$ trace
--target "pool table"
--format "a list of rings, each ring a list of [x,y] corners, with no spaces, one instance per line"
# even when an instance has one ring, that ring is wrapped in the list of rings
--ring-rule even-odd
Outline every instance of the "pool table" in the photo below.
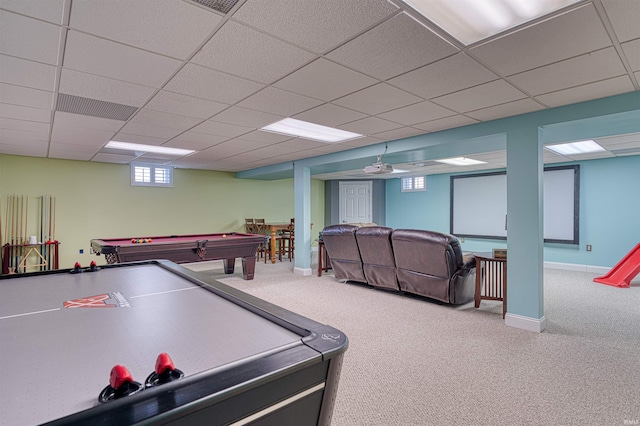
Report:
[[[257,249],[259,245],[265,243],[265,236],[261,235],[230,232],[232,233],[225,233],[160,236],[128,238],[98,239],[91,239],[91,247],[97,255],[104,254],[108,264],[134,261],[158,259],[166,259],[178,263],[194,262],[216,260],[223,260],[225,273],[230,274],[234,273],[235,259],[242,257],[243,277],[246,281],[254,278]],[[150,243],[134,243],[131,239],[151,239]]]
[[[343,358],[349,341],[342,332],[247,294],[166,260],[103,265],[92,272],[89,267],[77,271],[66,269],[0,276],[0,335],[5,343],[0,346],[3,368],[0,398],[3,407],[1,423],[14,426],[39,424],[62,425],[199,424],[214,425],[241,424],[262,425],[325,425],[330,423]],[[127,384],[139,383],[142,391],[100,403],[99,397],[110,385],[111,369],[121,365],[132,375]],[[152,380],[158,355],[167,353],[183,377],[161,384]]]

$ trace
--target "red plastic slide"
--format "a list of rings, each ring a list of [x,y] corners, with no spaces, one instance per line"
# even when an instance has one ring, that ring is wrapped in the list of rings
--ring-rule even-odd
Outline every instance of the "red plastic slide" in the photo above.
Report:
[[[640,271],[640,244],[638,244],[617,264],[604,276],[594,278],[594,282],[620,287],[630,287],[630,282]]]

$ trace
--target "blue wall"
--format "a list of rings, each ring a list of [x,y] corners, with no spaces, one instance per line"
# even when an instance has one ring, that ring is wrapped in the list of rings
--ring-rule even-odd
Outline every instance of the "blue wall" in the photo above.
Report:
[[[576,162],[571,164],[580,164],[580,245],[554,244],[544,244],[544,261],[584,265],[612,267],[630,250],[640,242],[640,155],[623,157]],[[402,193],[400,189],[400,179],[391,179],[386,181],[386,212],[387,226],[394,228],[404,228],[427,229],[443,232],[450,232],[450,174],[427,175],[427,191]],[[493,248],[506,247],[506,241],[467,239],[461,244],[464,251],[489,251]],[[586,244],[594,246],[591,252],[586,251]]]

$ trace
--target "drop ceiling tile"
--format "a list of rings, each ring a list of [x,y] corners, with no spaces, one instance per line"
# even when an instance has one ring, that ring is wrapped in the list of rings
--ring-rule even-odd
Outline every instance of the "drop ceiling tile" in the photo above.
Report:
[[[466,113],[467,116],[482,121],[487,121],[510,116],[516,115],[539,110],[544,109],[544,107],[532,99],[527,98],[507,103]]]
[[[227,138],[236,137],[245,134],[255,129],[243,126],[239,126],[231,124],[209,120],[190,130],[202,133],[215,135],[229,137]]]
[[[236,139],[230,141],[224,142],[208,149],[204,152],[209,152],[209,155],[215,155],[219,158],[223,158],[238,154],[262,147],[264,145],[258,142],[244,141]]]
[[[7,143],[3,140],[0,134],[0,150],[3,154],[12,155],[25,156],[46,157],[48,146],[48,142],[43,142],[35,141],[29,144],[15,144]]]
[[[601,0],[607,15],[616,33],[617,37],[620,42],[628,41],[636,38],[640,38],[640,26],[638,23],[638,16],[640,16],[640,3],[636,0]]]
[[[228,104],[232,104],[265,87],[258,83],[193,64],[187,64],[165,87],[166,90],[196,97]]]
[[[0,55],[0,82],[10,84],[53,92],[55,87],[56,67],[54,66],[4,55]]]
[[[75,1],[71,9],[70,27],[95,35],[176,58],[185,59],[194,51],[219,23],[222,18],[211,11],[183,1],[164,1],[161,8],[155,0],[137,0],[135,1]]]
[[[123,128],[120,133],[126,133],[134,135],[145,136],[167,140],[172,138],[180,134],[183,130],[166,127],[160,127],[156,125],[151,125],[133,122],[128,122]]]
[[[321,101],[272,87],[268,87],[238,103],[238,106],[260,111],[273,113],[288,117],[300,112],[307,110],[322,104]]]
[[[411,125],[455,115],[453,111],[447,109],[428,101],[424,101],[419,103],[404,107],[378,115],[378,117],[386,119],[410,126]]]
[[[420,102],[422,99],[405,91],[396,88],[385,83],[381,83],[333,101],[332,103],[345,107],[367,114],[377,114]]]
[[[566,89],[537,96],[536,99],[551,107],[553,107],[575,103],[598,98],[605,97],[628,92],[635,90],[633,84],[627,75],[613,78]]]
[[[239,107],[232,107],[213,117],[213,120],[225,123],[257,129],[280,120],[286,117],[248,109]]]
[[[277,144],[278,147],[288,147],[292,151],[308,150],[317,149],[321,149],[329,145],[335,145],[311,140],[300,138],[295,138],[290,140],[282,142]]]
[[[181,134],[163,145],[181,148],[200,150],[219,144],[229,139],[228,137],[208,134],[191,131],[186,132]]]
[[[621,145],[625,145],[631,143],[640,144],[640,133],[634,133],[632,134],[628,134],[608,137],[600,138],[596,139],[596,142],[606,148],[612,147],[616,148]]]
[[[412,126],[428,132],[434,132],[443,130],[477,123],[478,121],[462,115],[457,115],[418,124]]]
[[[183,131],[195,126],[203,121],[202,119],[164,112],[151,110],[143,108],[134,116],[131,122],[161,127],[165,127],[173,129],[181,130]]]
[[[102,131],[83,128],[58,125],[54,125],[52,131],[51,140],[52,142],[70,145],[81,145],[90,146],[97,149],[108,142],[114,135],[114,131]]]
[[[153,145],[161,145],[165,143],[169,138],[165,137],[157,137],[145,135],[128,133],[123,131],[116,134],[116,135],[111,139],[115,141],[135,143]],[[138,133],[142,133],[141,129]]]
[[[470,52],[485,63],[491,64],[493,69],[505,76],[536,68],[545,65],[613,45],[593,4],[589,3],[565,13],[478,46],[471,49]]]
[[[147,109],[205,119],[209,118],[228,107],[229,105],[172,92],[161,90],[145,106]]]
[[[627,73],[615,49],[611,47],[605,49],[552,64],[509,77],[509,80],[531,94],[538,95],[611,78]]]
[[[181,61],[164,56],[128,46],[75,31],[68,31],[64,63],[65,67],[79,71],[128,82],[157,88],[162,86],[167,79],[182,65]]]
[[[228,21],[193,58],[192,62],[211,68],[263,83],[271,83],[279,79],[313,59],[315,55],[267,35],[261,33],[233,21]]]
[[[624,53],[628,60],[632,70],[636,71],[640,71],[640,37],[639,39],[622,44],[621,46],[623,49]]]
[[[294,137],[287,135],[265,131],[257,130],[242,135],[242,139],[245,140],[265,143],[272,144],[289,140],[294,139]]]
[[[497,80],[492,82],[487,83],[440,97],[433,99],[433,102],[458,112],[462,113],[505,103],[524,98],[527,96],[504,80]]]
[[[369,135],[403,127],[396,123],[375,117],[368,117],[363,119],[352,122],[339,126],[338,128],[364,135]]]
[[[134,106],[142,106],[154,93],[155,89],[148,87],[80,72],[64,68],[61,73],[60,88],[60,92],[62,93],[127,105]]]
[[[380,79],[387,79],[412,70],[425,64],[433,62],[458,52],[458,49],[405,13],[401,13],[393,17],[326,55],[326,57],[361,72]]]
[[[20,120],[33,121],[43,123],[49,123],[51,120],[51,110],[33,108],[7,104],[0,104],[0,117],[11,119]]]
[[[61,27],[55,25],[0,10],[0,42],[0,53],[5,54],[52,65],[57,65],[58,52]]]
[[[63,12],[63,4],[64,0],[29,1],[22,1],[18,0],[10,1],[4,0],[0,2],[0,8],[9,10],[28,16],[36,18],[57,24],[62,24]]]
[[[592,160],[594,159],[611,158],[616,156],[612,153],[605,151],[602,152],[592,153],[579,154],[568,156],[567,157],[575,161]]]
[[[88,160],[96,154],[97,150],[96,146],[89,145],[67,144],[52,141],[49,148],[49,157]]]
[[[326,103],[317,107],[293,116],[293,118],[318,124],[332,127],[366,117],[368,115],[339,106],[330,103]]]
[[[110,131],[114,132],[119,130],[124,124],[122,121],[96,117],[76,114],[59,111],[56,111],[54,117],[54,124],[59,125],[92,129]]]
[[[374,136],[383,139],[387,141],[402,139],[423,134],[426,133],[422,130],[409,127],[403,127],[401,128],[392,130],[378,133],[374,134]]]
[[[41,90],[12,85],[8,84],[0,83],[0,103],[4,103],[43,109],[53,109],[53,93],[48,91]]]
[[[335,146],[339,146],[343,147],[343,150],[350,149],[357,147],[367,146],[377,144],[384,142],[382,139],[376,137],[368,136],[355,139],[346,141],[339,144],[335,144]]]
[[[322,58],[320,58],[274,84],[274,86],[286,90],[326,101],[330,101],[354,92],[376,83],[377,81],[372,78]]]
[[[294,0],[264,0],[245,2],[234,15],[234,19],[242,21],[279,38],[319,53],[323,53],[355,35],[397,11],[397,7],[385,0],[348,1],[340,0],[326,0],[319,2],[302,2]],[[320,15],[324,19],[316,19]]]
[[[428,99],[461,90],[497,79],[498,76],[464,53],[460,53],[389,80],[388,83]]]
[[[91,161],[109,163],[126,164],[132,161],[137,157],[133,156],[129,156],[110,154],[101,153],[97,153],[94,157],[91,158]]]
[[[43,139],[41,140],[48,140],[48,136],[50,124],[45,122],[36,122],[16,119],[4,118],[0,118],[0,128],[3,132],[7,130],[14,130],[26,132],[26,137],[36,137],[36,134],[40,134]]]
[[[40,131],[35,131],[31,129],[17,128],[16,125],[14,129],[2,127],[0,133],[0,139],[3,143],[22,144],[29,144],[33,142],[41,142],[48,143],[49,139],[49,131],[44,132]],[[43,123],[37,123],[22,121],[25,123],[43,125]],[[37,125],[34,129],[42,130]],[[13,121],[19,121],[18,119]]]

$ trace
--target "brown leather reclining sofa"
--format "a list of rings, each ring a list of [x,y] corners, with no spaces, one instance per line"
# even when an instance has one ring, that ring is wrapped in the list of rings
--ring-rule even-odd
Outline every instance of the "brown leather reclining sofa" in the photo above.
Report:
[[[475,256],[463,256],[458,239],[454,236],[433,231],[401,229],[395,230],[385,227],[375,226],[362,228],[351,225],[332,225],[323,229],[322,236],[336,278],[364,283],[380,288],[395,290],[427,297],[451,304],[463,304],[473,300],[475,288]]]

